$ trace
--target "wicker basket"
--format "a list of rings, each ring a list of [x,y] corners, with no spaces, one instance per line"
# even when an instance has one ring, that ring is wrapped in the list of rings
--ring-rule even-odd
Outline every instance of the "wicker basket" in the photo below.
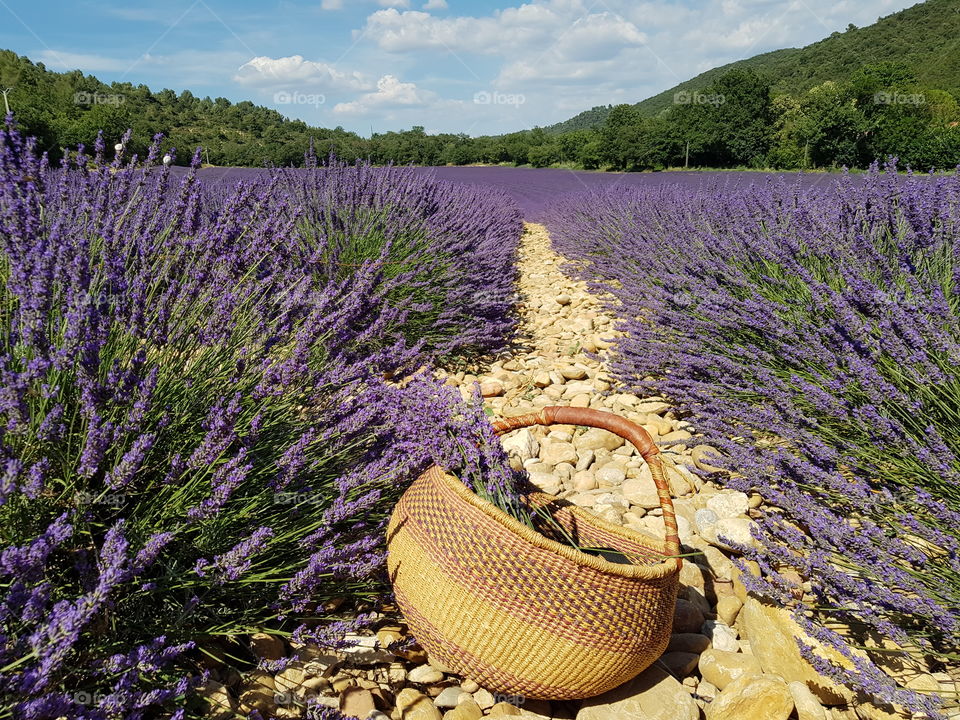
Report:
[[[661,503],[666,534],[664,543],[604,521],[589,512],[542,493],[527,495],[527,503],[547,504],[555,520],[585,545],[613,548],[628,557],[632,564],[613,563],[543,536],[474,494],[462,482],[434,466],[417,479],[405,493],[393,513],[388,530],[388,567],[398,603],[415,638],[435,660],[497,693],[536,699],[570,699],[596,696],[634,677],[662,654],[671,634],[680,565],[676,519],[658,450],[644,429],[613,414],[581,408],[547,407],[539,413],[500,421],[495,427],[499,433],[534,425],[568,424],[606,428],[633,443],[650,467]]]

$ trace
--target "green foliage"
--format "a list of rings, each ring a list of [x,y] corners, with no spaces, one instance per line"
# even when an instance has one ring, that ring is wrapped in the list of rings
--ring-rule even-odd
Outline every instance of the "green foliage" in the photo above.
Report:
[[[203,145],[205,162],[217,165],[299,165],[311,140],[319,156],[334,154],[349,163],[361,158],[376,164],[454,165],[497,164],[576,167],[630,171],[676,167],[862,168],[893,155],[917,170],[954,168],[960,163],[960,46],[960,14],[955,0],[929,0],[862,29],[852,26],[806,48],[779,50],[709,71],[637,105],[598,106],[561,124],[495,136],[470,137],[465,134],[427,134],[423,127],[373,134],[368,140],[346,130],[313,128],[251,103],[206,98],[122,83],[107,85],[80,72],[54,73],[8,51],[0,51],[0,81],[13,88],[11,102],[20,123],[56,161],[62,146],[92,142],[98,129],[104,129],[109,144],[129,126],[134,132],[132,152],[143,152],[152,135],[161,131],[179,151],[177,162],[186,163],[193,148]]]

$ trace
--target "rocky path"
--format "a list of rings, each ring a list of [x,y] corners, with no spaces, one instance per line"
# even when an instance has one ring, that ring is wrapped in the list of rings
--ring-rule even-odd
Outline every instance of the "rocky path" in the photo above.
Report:
[[[670,644],[662,658],[634,681],[608,695],[581,702],[505,701],[468,679],[455,676],[417,649],[397,655],[384,648],[406,635],[401,619],[385,617],[376,635],[355,638],[359,647],[339,654],[312,647],[294,648],[301,660],[276,675],[256,673],[230,690],[216,682],[208,686],[214,716],[239,707],[240,711],[260,710],[264,717],[305,717],[304,701],[340,708],[347,715],[378,720],[477,720],[483,716],[601,720],[841,720],[860,718],[894,720],[892,709],[854,702],[848,692],[817,676],[800,656],[793,637],[803,634],[786,613],[748,597],[720,536],[751,542],[750,525],[762,498],[724,489],[721,483],[692,470],[710,471],[712,448],[698,444],[692,427],[659,398],[642,398],[618,391],[606,370],[605,356],[616,322],[584,285],[562,271],[563,260],[552,251],[545,228],[529,224],[521,246],[519,292],[526,350],[476,372],[451,374],[446,381],[468,393],[477,381],[494,416],[516,416],[553,404],[613,411],[643,425],[664,450],[684,552],[693,554],[685,561]],[[518,431],[503,440],[514,464],[524,466],[538,487],[590,509],[605,519],[657,537],[663,534],[661,511],[650,473],[632,447],[605,431],[556,426]],[[260,636],[257,650],[263,658],[279,658],[289,652],[278,639]],[[950,679],[916,672],[928,687],[943,689]],[[796,576],[796,594],[803,595],[805,582]]]

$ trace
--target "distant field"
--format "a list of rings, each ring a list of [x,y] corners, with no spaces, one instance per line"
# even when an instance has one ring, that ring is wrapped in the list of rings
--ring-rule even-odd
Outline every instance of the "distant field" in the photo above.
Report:
[[[654,173],[619,173],[504,167],[462,167],[446,166],[415,168],[416,172],[450,181],[497,188],[509,195],[520,208],[525,219],[530,220],[540,219],[546,207],[561,196],[583,191],[609,189],[620,187],[661,187],[665,185],[679,185],[694,188],[702,184],[724,187],[741,184],[746,186],[781,178],[791,183],[799,179],[806,185],[813,187],[836,182],[841,174],[819,173],[783,173],[723,171],[682,171]],[[238,180],[247,177],[253,177],[265,171],[255,168],[208,168],[200,171],[201,177],[208,179]]]

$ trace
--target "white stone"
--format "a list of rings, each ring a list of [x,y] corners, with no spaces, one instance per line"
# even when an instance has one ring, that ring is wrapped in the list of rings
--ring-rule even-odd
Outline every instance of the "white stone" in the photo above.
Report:
[[[421,684],[428,684],[442,681],[444,677],[443,673],[429,665],[420,665],[409,671],[407,678],[409,682]]]
[[[626,474],[623,469],[613,464],[609,464],[595,472],[596,479],[599,484],[620,485],[626,480]]]
[[[758,544],[752,535],[752,529],[756,526],[755,522],[747,518],[722,518],[703,530],[700,534],[711,544],[723,549],[736,552],[733,546],[719,538],[725,538],[735,545],[742,545],[755,548]]]
[[[724,490],[709,498],[707,502],[707,508],[715,513],[718,519],[733,518],[745,516],[749,509],[749,499],[746,494],[738,491]]]
[[[503,447],[507,454],[519,457],[522,462],[538,456],[540,446],[538,441],[529,428],[525,428],[521,430],[506,436],[501,441]]]
[[[540,459],[546,464],[554,466],[565,462],[575,465],[578,460],[577,452],[572,444],[565,442],[550,442],[541,444],[540,451]]]
[[[714,649],[729,652],[737,652],[739,645],[736,631],[729,626],[721,622],[713,620],[706,620],[700,632],[710,638]]]

